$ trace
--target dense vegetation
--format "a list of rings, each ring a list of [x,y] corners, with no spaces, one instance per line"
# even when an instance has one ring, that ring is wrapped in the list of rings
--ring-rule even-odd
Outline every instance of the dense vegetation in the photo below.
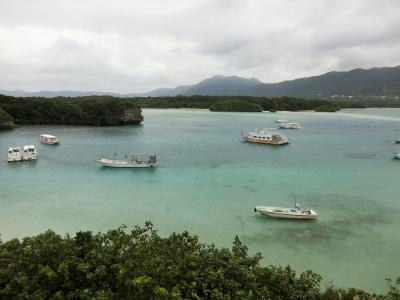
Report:
[[[12,128],[15,126],[13,120],[13,118],[6,112],[0,107],[0,129],[7,129]]]
[[[231,96],[178,96],[174,97],[145,97],[129,98],[136,104],[143,108],[196,108],[209,109],[214,104],[218,102],[225,102],[233,100]],[[245,96],[235,96],[234,101],[242,101],[259,105],[265,110],[270,111],[270,110],[281,111],[283,110],[287,111],[312,110],[322,106],[329,105],[333,107],[337,110],[341,108],[336,101],[321,100],[315,99],[302,99],[291,97],[270,98]]]
[[[141,113],[141,109],[130,100],[116,98],[108,96],[98,96],[70,98],[60,97],[50,99],[38,97],[23,97],[19,98],[8,96],[0,95],[0,108],[8,114],[16,124],[51,124],[80,125],[95,125],[100,126],[130,124],[139,124],[143,119]]]
[[[216,102],[209,107],[210,111],[221,111],[240,112],[261,112],[263,111],[263,107],[257,104],[239,100],[234,99],[232,100]]]
[[[142,228],[136,227],[130,232],[126,232],[125,227],[94,235],[90,232],[79,232],[73,237],[68,236],[62,237],[51,231],[32,237],[0,243],[0,299],[352,299],[356,295],[362,299],[369,299],[370,294],[355,289],[339,290],[332,288],[322,292],[320,288],[321,276],[309,270],[298,275],[289,267],[260,266],[261,255],[248,256],[247,247],[236,237],[231,250],[225,248],[219,249],[214,246],[199,242],[198,238],[186,232],[179,234],[174,233],[167,237],[160,237],[149,222]],[[390,283],[388,295],[375,296],[379,299],[400,299],[400,278],[394,283]]]
[[[145,108],[194,108],[209,109],[213,111],[293,111],[310,110],[332,112],[345,108],[388,107],[400,107],[400,99],[394,98],[351,98],[329,100],[321,99],[302,99],[291,97],[270,98],[245,96],[191,96],[119,98],[108,96],[60,97],[51,98],[35,97],[13,97],[0,94],[0,129],[11,128],[15,124],[95,125],[105,126],[110,125],[139,124],[143,120],[140,107]]]

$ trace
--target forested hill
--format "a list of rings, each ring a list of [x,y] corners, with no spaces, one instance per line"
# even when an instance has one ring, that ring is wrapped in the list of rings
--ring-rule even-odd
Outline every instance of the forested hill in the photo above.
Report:
[[[400,66],[395,67],[387,67],[367,69],[355,69],[350,71],[336,72],[331,72],[316,76],[302,78],[275,83],[264,83],[254,78],[246,78],[234,76],[227,76],[217,75],[194,84],[190,85],[183,85],[173,88],[160,88],[152,91],[141,93],[129,93],[125,94],[107,93],[109,95],[121,97],[151,97],[174,96],[180,95],[185,96],[199,95],[208,96],[253,96],[274,97],[287,96],[305,98],[329,98],[333,96],[360,96],[364,97],[373,96],[400,96]],[[71,96],[105,95],[105,92],[62,91],[46,91],[38,92],[12,91],[0,90],[0,93],[15,96],[38,96],[42,97]]]
[[[331,72],[318,76],[304,78],[272,84],[262,84],[248,90],[246,93],[256,96],[280,96],[284,95],[288,96],[305,97],[330,97],[335,95],[358,96],[367,96],[400,95],[400,66],[394,67],[375,68],[366,70],[360,69],[356,69],[346,72]]]
[[[264,83],[254,78],[250,79],[233,76],[215,76],[193,85],[176,89],[167,89],[159,90],[155,93],[151,92],[143,94],[143,96],[159,96],[163,94],[166,96],[187,95],[232,95],[276,97],[287,96],[306,98],[328,98],[335,95],[360,96],[400,95],[400,66],[394,67],[373,68],[368,70],[360,69],[356,69],[344,72],[330,72],[322,75],[291,80],[278,83]]]

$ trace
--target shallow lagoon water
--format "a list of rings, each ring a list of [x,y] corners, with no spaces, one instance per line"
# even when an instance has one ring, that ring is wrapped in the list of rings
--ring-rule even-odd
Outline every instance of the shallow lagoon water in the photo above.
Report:
[[[349,110],[337,113],[280,112],[276,113],[220,113],[204,111],[146,109],[144,113],[145,120],[142,126],[112,127],[26,126],[10,131],[0,132],[0,231],[2,240],[36,234],[50,228],[62,234],[67,232],[72,234],[79,230],[103,231],[122,224],[143,225],[146,220],[151,220],[162,235],[186,230],[199,236],[202,241],[214,243],[218,246],[231,247],[234,235],[238,235],[248,246],[251,253],[261,252],[264,258],[263,264],[290,265],[299,271],[310,269],[323,275],[325,282],[340,286],[353,286],[381,292],[386,290],[385,278],[400,276],[400,224],[399,175],[400,161],[391,160],[391,152],[400,151],[400,145],[395,145],[392,139],[400,134],[400,109],[383,109]],[[303,130],[283,130],[292,143],[280,147],[245,143],[240,140],[240,131],[256,128],[275,127],[274,119],[287,118],[302,124]],[[157,152],[159,168],[151,170],[125,170],[101,168],[94,162],[97,157],[112,157],[113,153],[128,154],[132,152]],[[258,205],[292,206],[296,196],[302,206],[316,208],[319,214],[318,221],[304,222],[271,219],[253,214],[253,208]],[[36,162],[9,164],[5,161],[9,145],[37,144],[41,158]],[[42,133],[56,134],[61,138],[61,146],[51,146],[37,143],[37,138]]]

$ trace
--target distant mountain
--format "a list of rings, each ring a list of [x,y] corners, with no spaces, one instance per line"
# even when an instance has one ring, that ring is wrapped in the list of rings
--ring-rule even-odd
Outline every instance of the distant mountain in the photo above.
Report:
[[[314,98],[330,97],[336,95],[356,96],[361,95],[365,96],[374,95],[400,95],[400,66],[394,67],[373,68],[368,70],[360,69],[355,69],[350,71],[338,72],[330,72],[322,75],[303,78],[277,83],[264,83],[254,78],[245,78],[234,76],[225,76],[217,75],[190,86],[183,86],[173,89],[160,89],[141,94],[145,96],[164,96],[191,95],[240,96],[238,95],[277,97],[282,96],[288,96]]]
[[[101,95],[119,96],[120,95],[116,93],[100,92],[90,91],[86,92],[82,91],[47,91],[31,92],[20,90],[15,90],[9,91],[0,89],[0,94],[2,94],[17,97],[48,97],[48,98],[61,96],[66,97],[78,97],[82,96]]]
[[[264,83],[254,78],[245,78],[234,76],[227,76],[217,75],[199,82],[193,85],[179,86],[175,88],[162,88],[143,93],[131,93],[123,94],[99,92],[63,91],[53,91],[27,92],[18,90],[12,91],[0,90],[0,93],[13,96],[38,96],[47,97],[66,96],[73,97],[78,96],[101,95],[109,95],[123,97],[145,97],[150,96],[154,97],[184,95],[195,95],[236,96],[242,95],[253,96],[265,96],[270,97],[289,96],[309,98],[318,98],[329,97],[337,95],[356,96],[361,95],[365,96],[374,95],[400,95],[400,66],[394,67],[387,67],[367,69],[355,69],[350,71],[338,72],[331,72],[321,75],[280,82],[281,83]]]
[[[336,95],[356,96],[361,95],[365,96],[374,95],[400,95],[400,66],[395,67],[373,68],[368,70],[360,69],[356,69],[345,72],[331,72],[318,76],[304,78],[272,84],[263,84],[246,91],[246,95],[259,96],[284,96],[307,97],[328,97]]]

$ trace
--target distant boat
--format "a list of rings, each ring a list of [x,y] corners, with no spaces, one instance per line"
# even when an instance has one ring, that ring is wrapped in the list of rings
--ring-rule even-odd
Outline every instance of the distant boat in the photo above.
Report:
[[[27,145],[23,147],[23,160],[36,160],[39,156],[39,155],[38,151],[34,145]]]
[[[47,134],[42,134],[41,136],[40,134],[39,141],[46,144],[56,145],[59,144],[59,138],[56,136],[51,135]]]
[[[394,140],[395,143],[400,144],[400,137],[396,137]]]
[[[394,153],[393,156],[394,159],[400,159],[400,152],[398,153]]]
[[[278,207],[262,206],[256,206],[254,210],[256,212],[272,217],[290,219],[294,219],[311,220],[315,219],[319,216],[318,215],[315,210],[311,209],[300,209],[298,201],[295,201],[295,207],[293,208]]]
[[[23,159],[21,147],[10,147],[8,150],[8,162],[15,162],[22,161]]]
[[[246,135],[241,134],[244,141],[255,143],[270,144],[277,145],[281,145],[289,143],[288,138],[284,135],[278,132],[273,129],[265,129],[261,130],[255,129],[256,130],[250,132]]]
[[[275,120],[275,123],[289,123],[290,121],[286,119],[279,119]]]
[[[131,159],[109,159],[101,158],[96,161],[101,164],[105,167],[124,168],[151,168],[156,167],[156,155],[154,154],[148,155],[150,154],[132,154],[130,158]]]
[[[299,123],[289,122],[283,122],[279,123],[279,128],[286,129],[298,129],[302,128]]]

